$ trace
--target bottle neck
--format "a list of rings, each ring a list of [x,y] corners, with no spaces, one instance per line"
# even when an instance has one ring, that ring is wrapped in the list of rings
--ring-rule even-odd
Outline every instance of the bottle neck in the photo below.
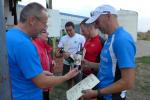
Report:
[[[78,48],[78,52],[82,52],[83,50],[82,43],[80,43]]]

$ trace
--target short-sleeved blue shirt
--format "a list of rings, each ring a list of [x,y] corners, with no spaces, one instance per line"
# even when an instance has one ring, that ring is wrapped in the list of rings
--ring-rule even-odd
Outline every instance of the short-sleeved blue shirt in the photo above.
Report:
[[[102,50],[100,58],[100,63],[98,75],[97,75],[100,81],[99,85],[98,83],[98,88],[104,88],[112,84],[113,84],[115,77],[116,65],[118,64],[119,69],[130,68],[135,68],[135,58],[136,50],[135,43],[132,38],[130,34],[123,29],[122,27],[118,27],[115,32],[113,32],[109,37],[108,35],[108,39],[105,44]],[[103,97],[107,100],[112,100],[112,95],[110,94]]]
[[[13,28],[7,32],[6,35],[6,42],[8,55],[8,59],[10,75],[12,86],[12,90],[13,100],[43,100],[42,97],[42,90],[35,85],[32,81],[31,79],[42,73],[42,71],[43,71],[41,66],[39,57],[36,49],[32,42],[31,38],[25,33],[20,30],[21,29],[15,28]]]

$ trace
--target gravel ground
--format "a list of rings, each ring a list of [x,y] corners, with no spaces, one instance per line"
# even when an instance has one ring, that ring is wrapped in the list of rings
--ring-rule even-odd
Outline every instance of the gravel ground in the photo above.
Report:
[[[150,41],[138,40],[137,43],[137,52],[136,57],[139,57],[146,56],[150,55]]]

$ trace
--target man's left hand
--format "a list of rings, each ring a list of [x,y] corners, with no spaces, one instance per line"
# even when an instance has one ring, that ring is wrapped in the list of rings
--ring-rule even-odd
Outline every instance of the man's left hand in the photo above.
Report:
[[[81,98],[81,100],[91,100],[97,97],[97,91],[95,90],[83,90],[82,92],[83,94]]]

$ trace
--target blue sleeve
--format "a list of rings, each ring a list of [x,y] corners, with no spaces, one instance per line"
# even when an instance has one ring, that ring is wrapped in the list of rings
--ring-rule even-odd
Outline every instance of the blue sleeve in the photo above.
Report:
[[[17,45],[15,49],[16,60],[19,67],[25,77],[25,78],[29,79],[35,77],[40,74],[41,74],[43,70],[42,69],[40,62],[40,59],[36,50],[33,44],[29,43],[22,43],[18,45]]]
[[[116,41],[114,44],[114,50],[117,60],[118,65],[120,69],[123,68],[134,68],[135,66],[135,57],[136,49],[134,41],[125,39],[119,39],[119,41]]]

